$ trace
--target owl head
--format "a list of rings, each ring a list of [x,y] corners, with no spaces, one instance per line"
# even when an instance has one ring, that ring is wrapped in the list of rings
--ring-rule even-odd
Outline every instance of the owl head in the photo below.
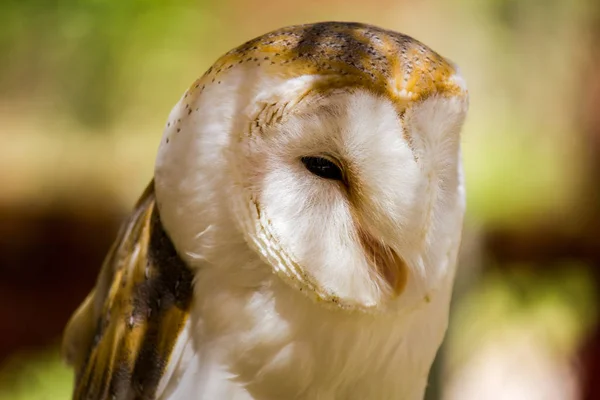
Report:
[[[462,225],[464,201],[460,155],[460,131],[469,104],[466,87],[455,65],[411,37],[368,25],[334,22],[286,27],[250,41],[224,55],[186,91],[169,116],[158,153],[155,172],[156,197],[163,223],[178,251],[193,268],[219,268],[223,265],[277,274],[294,290],[300,291],[323,306],[343,310],[376,311],[406,309],[435,294],[436,288],[451,277]]]

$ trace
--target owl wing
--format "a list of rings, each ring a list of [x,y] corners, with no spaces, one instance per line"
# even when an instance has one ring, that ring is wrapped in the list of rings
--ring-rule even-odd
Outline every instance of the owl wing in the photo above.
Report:
[[[75,385],[73,398],[91,400],[154,399],[161,379],[167,374],[174,347],[183,330],[188,318],[192,295],[192,273],[177,254],[169,238],[163,229],[155,199],[152,181],[138,202],[129,218],[123,225],[104,262],[95,287],[71,318],[65,331],[62,347],[63,356],[75,369]]]

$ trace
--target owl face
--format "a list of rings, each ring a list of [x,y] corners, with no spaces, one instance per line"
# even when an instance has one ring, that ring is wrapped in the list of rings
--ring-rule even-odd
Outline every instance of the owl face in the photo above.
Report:
[[[256,53],[251,58],[231,51],[185,94],[170,116],[160,149],[155,174],[158,204],[166,227],[180,253],[188,254],[192,263],[199,259],[215,263],[233,253],[258,255],[264,264],[293,287],[322,304],[343,309],[378,310],[410,307],[428,297],[451,272],[452,253],[458,245],[464,207],[460,163],[460,129],[468,106],[459,75],[450,68],[444,80],[427,82],[423,77],[411,84],[411,75],[398,76],[389,71],[379,74],[349,73],[341,67],[316,71],[305,64],[283,67],[273,61],[281,52],[250,42],[246,46]],[[427,80],[435,75],[435,69],[428,67]],[[384,49],[386,42],[370,39]],[[264,44],[276,41],[267,35]]]
[[[361,89],[350,90],[336,89],[327,93],[309,94],[279,121],[263,120],[259,116],[254,122],[257,129],[242,138],[232,161],[239,174],[245,196],[238,194],[254,211],[237,217],[250,220],[249,236],[259,252],[301,290],[318,293],[325,299],[338,304],[367,308],[389,303],[401,296],[409,282],[419,284],[418,270],[423,267],[423,254],[428,250],[427,241],[441,213],[446,213],[445,202],[457,196],[459,173],[459,133],[448,120],[446,99],[436,99],[400,114],[389,99]]]
[[[419,200],[423,194],[424,187],[415,158],[405,138],[400,118],[390,102],[361,90],[336,90],[326,94],[308,95],[282,122],[264,126],[260,134],[247,137],[243,161],[244,179],[255,205],[264,216],[258,223],[269,232],[279,248],[300,270],[299,279],[327,291],[341,300],[353,297],[360,303],[368,304],[400,294],[405,285],[408,271],[402,255],[410,236],[401,233],[418,231],[421,216]]]

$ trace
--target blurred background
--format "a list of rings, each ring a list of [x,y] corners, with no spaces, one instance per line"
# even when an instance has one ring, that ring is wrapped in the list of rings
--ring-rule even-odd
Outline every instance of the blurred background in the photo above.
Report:
[[[0,400],[42,399],[53,400],[69,398],[73,377],[57,356],[58,345],[64,324],[94,283],[101,262],[121,222],[152,176],[155,153],[168,113],[185,89],[220,55],[247,40],[281,26],[323,20],[354,20],[376,24],[412,35],[459,64],[471,90],[471,108],[463,138],[468,191],[468,212],[449,332],[432,372],[427,400],[600,400],[600,64],[600,1],[592,0],[309,0],[302,1],[190,0],[4,0],[0,1],[0,288]]]

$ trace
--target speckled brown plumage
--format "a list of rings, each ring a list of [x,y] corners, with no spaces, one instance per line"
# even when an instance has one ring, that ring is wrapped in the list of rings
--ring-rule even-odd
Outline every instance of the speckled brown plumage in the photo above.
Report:
[[[334,78],[331,83],[335,85],[336,81],[341,84],[356,83],[378,92],[385,92],[396,100],[417,100],[435,93],[455,94],[462,90],[451,78],[456,72],[455,67],[447,60],[420,42],[406,35],[365,24],[342,22],[326,22],[312,24],[293,26],[274,31],[249,41],[225,54],[190,88],[187,94],[191,95],[211,84],[219,84],[223,74],[240,65],[249,63],[274,74],[280,74],[289,78],[307,74],[319,74]]]
[[[160,379],[163,375],[176,340],[187,319],[192,296],[192,274],[176,253],[173,245],[163,229],[155,203],[153,185],[150,184],[131,216],[122,229],[104,264],[96,287],[89,298],[74,316],[65,333],[64,349],[76,369],[76,381],[73,399],[153,399]]]

